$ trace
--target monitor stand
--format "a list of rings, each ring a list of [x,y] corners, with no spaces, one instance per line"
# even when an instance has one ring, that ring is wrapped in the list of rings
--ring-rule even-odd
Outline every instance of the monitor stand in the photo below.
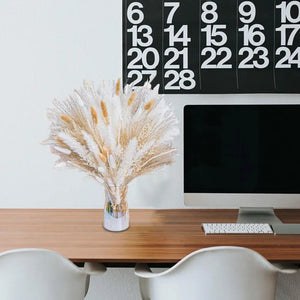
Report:
[[[283,224],[281,220],[275,215],[273,208],[267,207],[261,207],[263,208],[255,207],[240,207],[239,211],[237,223],[267,223],[271,225],[275,234],[300,234],[300,224]]]
[[[267,223],[272,225],[273,224],[280,224],[282,223],[280,219],[276,216],[273,208],[267,207],[241,207],[239,210],[238,218],[237,223]]]

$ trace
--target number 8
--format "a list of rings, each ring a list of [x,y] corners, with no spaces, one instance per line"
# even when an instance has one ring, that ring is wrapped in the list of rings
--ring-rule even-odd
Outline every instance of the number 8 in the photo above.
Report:
[[[180,73],[180,78],[179,85],[181,89],[189,90],[193,89],[196,85],[194,78],[194,72],[190,70],[182,70]],[[187,81],[190,84],[186,84]]]
[[[217,9],[217,5],[215,2],[209,1],[204,3],[203,3],[202,7],[203,13],[201,14],[201,18],[203,22],[208,23],[208,24],[216,22],[218,18],[218,15],[216,11]],[[213,16],[210,18],[208,18],[208,14],[209,15]]]

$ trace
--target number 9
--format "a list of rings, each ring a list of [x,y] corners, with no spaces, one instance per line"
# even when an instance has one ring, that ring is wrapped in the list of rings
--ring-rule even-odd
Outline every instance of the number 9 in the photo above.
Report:
[[[256,14],[256,10],[255,6],[252,2],[248,1],[243,1],[239,6],[239,13],[244,17],[240,17],[240,21],[244,23],[252,23],[255,18]],[[248,12],[247,10],[246,12],[245,8],[247,5],[249,8]],[[245,17],[249,17],[250,18],[243,18]]]

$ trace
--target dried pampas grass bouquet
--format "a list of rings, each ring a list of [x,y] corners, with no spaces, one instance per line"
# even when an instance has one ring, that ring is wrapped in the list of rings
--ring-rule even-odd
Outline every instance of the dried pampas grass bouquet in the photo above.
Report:
[[[86,82],[80,90],[76,90],[69,98],[63,101],[53,101],[54,107],[48,110],[48,117],[51,121],[49,138],[45,142],[59,158],[56,164],[57,168],[63,166],[80,169],[104,185],[105,191],[104,227],[109,230],[118,231],[127,229],[129,225],[129,216],[126,198],[128,184],[135,178],[172,163],[176,150],[172,145],[174,137],[179,133],[177,119],[162,95],[158,94],[158,86],[151,90],[151,84],[147,83],[142,87],[132,87],[127,85],[122,92],[119,79],[117,82],[102,82],[97,90],[92,83]]]

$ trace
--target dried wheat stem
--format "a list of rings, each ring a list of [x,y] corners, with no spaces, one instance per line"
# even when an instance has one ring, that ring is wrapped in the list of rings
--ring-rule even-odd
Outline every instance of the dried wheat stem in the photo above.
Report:
[[[108,150],[104,145],[102,148],[102,153],[107,159],[108,154]]]
[[[100,154],[98,155],[102,162],[105,163],[106,163],[107,159],[102,153],[98,153]]]

